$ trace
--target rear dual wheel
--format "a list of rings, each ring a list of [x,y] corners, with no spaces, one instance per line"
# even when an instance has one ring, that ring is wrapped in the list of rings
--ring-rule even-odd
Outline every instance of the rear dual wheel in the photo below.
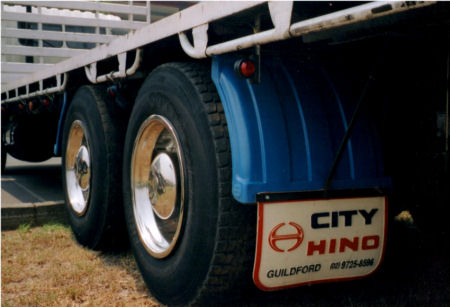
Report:
[[[123,216],[123,211],[121,195],[121,170],[124,135],[126,124],[120,113],[106,95],[106,89],[100,86],[83,86],[75,94],[68,110],[63,131],[62,156],[63,172],[62,176],[65,193],[65,202],[70,224],[75,236],[79,243],[93,249],[102,249],[121,248],[126,240],[126,231]]]
[[[222,299],[236,290],[243,290],[242,284],[250,281],[251,275],[254,238],[255,210],[235,203],[230,195],[231,165],[230,148],[225,117],[217,94],[211,81],[209,68],[198,64],[173,63],[163,65],[153,71],[145,81],[138,95],[128,126],[125,144],[123,173],[124,177],[124,206],[130,241],[139,268],[152,294],[163,304],[184,305],[195,302],[209,302],[213,299]]]

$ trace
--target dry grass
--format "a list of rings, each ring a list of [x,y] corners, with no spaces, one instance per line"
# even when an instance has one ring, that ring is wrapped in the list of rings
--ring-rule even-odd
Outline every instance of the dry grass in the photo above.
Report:
[[[49,225],[33,228],[25,225],[14,231],[2,231],[2,306],[159,306],[150,296],[130,253],[118,254],[103,254],[82,248],[75,242],[68,227],[59,225]],[[449,229],[439,235],[431,234],[421,234],[416,230],[393,224],[390,228],[390,236],[384,263],[380,271],[370,278],[351,282],[302,287],[292,290],[266,293],[259,291],[251,291],[244,297],[230,306],[385,306],[450,306],[450,247],[448,243]]]
[[[2,274],[2,306],[139,306],[160,306],[152,300],[138,271],[134,259],[130,253],[118,254],[103,254],[82,248],[72,237],[70,229],[61,225],[46,225],[34,228],[25,225],[16,230],[2,232],[1,260]]]

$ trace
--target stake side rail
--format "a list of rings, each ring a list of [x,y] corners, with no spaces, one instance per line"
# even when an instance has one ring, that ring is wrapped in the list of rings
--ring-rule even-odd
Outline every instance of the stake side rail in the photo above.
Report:
[[[31,84],[51,78],[63,79],[65,82],[58,82],[58,86],[51,89],[51,93],[64,91],[67,80],[67,72],[84,67],[88,80],[94,84],[116,78],[123,78],[132,74],[137,71],[141,58],[140,48],[171,36],[178,35],[181,46],[185,53],[194,58],[201,58],[236,51],[255,46],[283,40],[290,38],[369,20],[388,15],[435,4],[437,2],[411,2],[407,1],[393,2],[374,2],[361,5],[293,23],[291,22],[293,10],[293,1],[272,2],[251,1],[247,2],[202,2],[122,36],[88,51],[83,52],[48,68],[34,72],[20,79],[9,83],[2,89],[3,103],[16,101],[48,93],[49,89],[40,88],[34,92],[28,91]],[[267,5],[274,28],[228,41],[208,46],[208,28],[210,23],[261,5]],[[118,70],[107,75],[97,76],[96,63],[113,56],[118,56]],[[137,50],[135,61],[130,68],[126,68],[126,52]],[[188,40],[187,32],[192,30],[192,43]],[[26,94],[19,95],[19,91]]]

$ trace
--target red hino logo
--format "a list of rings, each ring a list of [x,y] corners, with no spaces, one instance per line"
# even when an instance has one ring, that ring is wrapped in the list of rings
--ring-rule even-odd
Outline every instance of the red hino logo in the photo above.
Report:
[[[278,230],[283,227],[288,225],[285,223],[281,223],[274,227],[271,231],[268,238],[269,244],[271,248],[275,251],[279,252],[283,252],[287,251],[278,247],[277,244],[278,241],[295,240],[295,244],[287,250],[289,252],[294,250],[299,247],[303,240],[304,236],[303,230],[301,226],[293,222],[288,223],[295,231],[295,233],[289,234],[277,234]]]

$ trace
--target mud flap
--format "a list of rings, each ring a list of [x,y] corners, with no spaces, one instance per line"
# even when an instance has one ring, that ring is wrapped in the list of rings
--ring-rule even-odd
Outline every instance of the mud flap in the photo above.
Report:
[[[385,246],[387,222],[387,196],[376,196],[325,198],[316,198],[296,200],[266,200],[272,198],[268,194],[260,196],[258,204],[257,242],[253,276],[254,282],[259,289],[267,291],[316,283],[355,279],[370,275],[378,268],[382,260]]]

